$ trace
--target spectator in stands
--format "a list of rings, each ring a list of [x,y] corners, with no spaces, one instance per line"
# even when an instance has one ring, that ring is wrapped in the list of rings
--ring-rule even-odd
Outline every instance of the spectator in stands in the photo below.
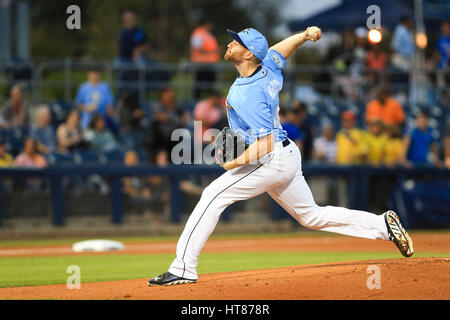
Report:
[[[444,21],[441,25],[441,34],[437,42],[436,51],[434,55],[437,66],[438,71],[437,76],[438,77],[437,82],[438,88],[443,89],[449,88],[446,84],[448,81],[448,76],[445,75],[445,71],[449,69],[450,51],[450,21]]]
[[[383,124],[380,119],[374,118],[370,118],[368,122],[368,130],[365,134],[365,142],[367,146],[368,150],[367,149],[366,159],[369,165],[378,166],[382,165],[385,156],[386,148],[388,137],[383,131]]]
[[[364,27],[359,27],[355,29],[355,33],[356,41],[354,49],[353,47],[352,59],[351,63],[349,67],[350,77],[350,85],[347,89],[347,96],[353,100],[358,100],[363,98],[363,90],[362,86],[365,84],[363,75],[364,69],[366,65],[367,45],[367,29]]]
[[[33,127],[31,132],[31,136],[36,140],[38,147],[38,151],[45,154],[55,151],[56,147],[56,138],[54,130],[51,124],[51,114],[50,110],[48,106],[41,106],[37,112],[37,126]]]
[[[177,102],[175,98],[175,91],[170,87],[165,87],[160,93],[159,100],[154,103],[152,121],[150,125],[149,132],[146,136],[146,140],[144,142],[150,154],[152,150],[158,150],[162,149],[167,151],[170,154],[172,147],[178,143],[175,141],[171,141],[172,132],[176,129],[185,127],[189,121],[190,117],[189,113],[184,110]],[[150,155],[151,159],[154,155]]]
[[[334,129],[332,124],[328,121],[324,121],[322,125],[322,135],[318,137],[314,140],[313,147],[314,147],[313,152],[313,159],[319,161],[331,163],[336,163],[337,144],[334,135]]]
[[[0,127],[5,128],[23,128],[29,125],[29,108],[28,104],[24,101],[22,85],[13,85],[10,91],[10,98],[3,103],[0,110]]]
[[[403,162],[406,167],[410,167],[419,164],[439,164],[438,151],[437,145],[435,139],[433,138],[432,131],[428,124],[428,116],[423,110],[416,115],[416,126],[409,131],[405,136],[403,141],[404,143],[404,147]]]
[[[126,10],[121,16],[123,27],[119,35],[119,57],[114,63],[116,73],[118,81],[117,84],[118,94],[121,95],[124,90],[131,90],[137,93],[138,89],[135,82],[140,81],[145,79],[149,90],[160,89],[162,83],[168,83],[171,75],[167,67],[151,58],[150,54],[161,55],[160,51],[150,52],[150,47],[144,30],[137,26],[137,18],[135,12],[131,10]]]
[[[449,170],[450,168],[450,129],[447,129],[447,131],[444,140],[444,157],[445,165]]]
[[[398,127],[393,125],[388,125],[385,130],[388,137],[385,149],[384,158],[383,163],[389,167],[393,167],[401,163],[404,151],[403,150],[403,142],[401,138],[401,133]]]
[[[213,24],[210,20],[203,19],[200,24],[192,33],[190,38],[191,54],[191,61],[197,64],[195,78],[194,99],[197,100],[201,98],[201,94],[205,91],[210,92],[213,88],[214,83],[216,79],[215,63],[219,62],[220,58],[219,51],[220,49],[217,40],[211,32],[213,28]]]
[[[139,101],[137,94],[131,91],[126,91],[121,99],[118,104],[118,115],[120,126],[121,132],[134,132],[139,130],[141,125],[141,121],[146,113],[140,108]]]
[[[136,15],[134,11],[130,10],[127,10],[123,12],[121,17],[122,21],[123,28],[120,32],[119,37],[119,57],[121,61],[126,62],[137,61],[140,57],[147,47],[147,38],[145,33],[142,28],[137,27],[136,19]]]
[[[408,73],[411,67],[412,60],[414,53],[414,43],[412,31],[412,22],[410,17],[405,16],[400,19],[400,24],[398,24],[394,31],[391,42],[391,48],[393,52],[391,56],[391,64],[399,71],[403,72]]]
[[[381,44],[373,44],[370,50],[367,51],[366,60],[366,64],[368,71],[368,81],[372,84],[377,83],[384,82],[388,79],[385,79],[385,73],[388,61],[388,57],[386,53],[382,49]]]
[[[400,103],[394,98],[390,96],[390,90],[386,87],[380,87],[377,91],[376,95],[376,99],[369,102],[366,107],[366,121],[369,122],[372,118],[379,119],[386,125],[393,125],[400,126],[404,123],[405,119],[405,115],[402,107]]]
[[[312,124],[307,114],[307,108],[305,103],[298,101],[294,101],[291,105],[291,107],[296,116],[295,119],[295,124],[300,130],[303,135],[302,146],[302,151],[303,151],[302,155],[303,161],[308,161],[312,159],[313,140],[315,136],[315,129]]]
[[[347,89],[346,86],[349,81],[348,75],[346,74],[353,58],[353,49],[355,45],[355,35],[352,28],[347,28],[342,35],[342,40],[337,45],[331,46],[322,62],[324,64],[332,63],[336,72],[331,73],[329,72],[323,72],[316,80],[324,83],[329,82],[333,82],[333,86],[338,87],[345,93]],[[331,94],[330,89],[322,88],[324,86],[319,86],[315,89],[321,93]]]
[[[365,143],[363,131],[355,126],[356,122],[356,116],[353,112],[349,111],[344,111],[342,114],[342,128],[338,132],[336,137],[337,147],[336,162],[339,164],[344,165],[361,164],[366,156],[368,151]]]
[[[90,142],[92,149],[97,152],[107,152],[117,150],[121,147],[120,146],[113,135],[106,126],[105,119],[100,115],[94,115],[91,120],[90,127],[85,133],[85,140]]]
[[[152,218],[157,224],[160,220],[161,213],[164,211],[164,208],[168,203],[170,199],[170,186],[169,182],[167,178],[159,175],[152,175],[147,178],[150,194],[150,198],[152,202],[152,208],[156,208],[156,210],[159,214],[153,216]],[[151,163],[159,167],[163,168],[169,166],[169,155],[167,151],[162,148],[154,153]]]
[[[438,60],[438,69],[440,70],[444,70],[449,67],[450,53],[450,22],[448,21],[444,21],[441,25],[441,34],[438,40],[436,48]]]
[[[58,151],[64,153],[80,148],[85,148],[89,145],[82,139],[82,132],[79,123],[80,123],[78,111],[72,109],[66,117],[66,121],[60,125],[57,130],[57,135]]]
[[[6,152],[6,146],[4,141],[0,141],[0,167],[3,168],[11,167],[14,163],[14,159],[12,155]]]
[[[153,200],[160,199],[166,202],[169,200],[169,194],[168,192],[169,188],[168,181],[161,176],[150,176],[149,178],[151,197]],[[202,196],[203,188],[187,180],[182,180],[179,185],[181,191],[187,194],[198,196]],[[154,157],[151,163],[161,168],[167,167],[169,164],[169,153],[165,150],[161,149],[156,152]]]
[[[130,197],[133,202],[137,202],[141,204],[142,200],[148,207],[148,201],[150,198],[150,190],[144,178],[138,177],[125,177],[123,180],[123,191],[125,195]],[[138,155],[135,151],[131,150],[125,153],[124,158],[124,165],[128,167],[134,167],[139,165],[139,159]]]
[[[94,113],[102,115],[108,123],[111,123],[111,129],[113,129],[114,115],[114,99],[110,88],[108,84],[101,81],[101,71],[99,67],[94,67],[89,70],[87,75],[88,81],[84,83],[79,87],[76,99],[76,104],[78,109],[81,113],[81,127],[84,129],[88,127]]]
[[[47,162],[45,158],[38,152],[37,143],[33,138],[28,138],[25,142],[24,148],[23,152],[18,155],[13,163],[17,167],[43,168],[47,166]]]
[[[151,201],[152,213],[151,218],[152,222],[158,224],[161,220],[162,213],[166,211],[165,209],[170,199],[170,184],[167,178],[160,175],[153,175],[139,181],[131,180],[125,184],[129,193],[134,196],[139,196],[147,201]],[[169,164],[169,155],[167,151],[163,149],[155,151],[150,163],[160,168],[166,168]],[[188,181],[182,180],[179,185],[182,192],[200,197],[203,190],[202,188]],[[126,158],[128,165],[137,165],[138,161],[137,154],[130,152]]]
[[[297,117],[298,109],[292,110],[294,109],[289,109],[281,108],[279,114],[280,118],[280,122],[284,130],[286,131],[288,138],[295,142],[303,154],[303,148],[302,144],[303,140],[303,135],[300,129],[295,125]]]
[[[206,130],[212,128],[223,129],[215,126],[221,121],[224,114],[222,110],[224,107],[221,103],[221,98],[219,92],[214,91],[205,99],[200,101],[195,105],[193,113],[194,119],[197,121],[201,121],[202,130],[201,133],[201,137],[195,137],[196,141],[201,141],[209,144],[211,141],[204,140],[204,134]]]
[[[410,17],[404,16],[400,21],[394,31],[391,42],[390,68],[389,71],[390,78],[389,80],[392,85],[395,85],[398,90],[400,90],[403,95],[406,95],[409,89],[409,75],[412,65],[415,48],[412,27],[412,21]]]
[[[357,27],[352,34],[348,29],[344,34],[344,46],[347,47],[338,57],[334,62],[334,65],[337,71],[340,71],[340,74],[336,75],[335,79],[344,96],[354,101],[363,98],[363,92],[362,88],[365,83],[363,75],[366,63],[367,43],[367,29],[364,27]]]

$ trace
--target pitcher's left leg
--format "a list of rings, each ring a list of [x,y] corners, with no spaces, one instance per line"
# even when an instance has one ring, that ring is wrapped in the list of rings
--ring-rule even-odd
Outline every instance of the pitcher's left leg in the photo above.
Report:
[[[300,223],[307,228],[337,233],[347,235],[371,239],[379,239],[388,240],[389,238],[384,216],[378,215],[363,211],[349,209],[341,207],[328,206],[322,207],[317,205],[314,200],[310,189],[300,170],[297,175],[289,182],[268,192],[271,197],[276,201]]]
[[[413,243],[412,239],[402,225],[399,218],[394,212],[389,210],[382,215],[378,215],[363,211],[355,210],[339,207],[329,206],[321,207],[315,204],[312,194],[300,170],[293,180],[282,186],[272,189],[268,193],[300,223],[308,228],[364,238],[372,239],[391,240],[397,247],[403,256],[408,257],[412,256],[414,252]]]

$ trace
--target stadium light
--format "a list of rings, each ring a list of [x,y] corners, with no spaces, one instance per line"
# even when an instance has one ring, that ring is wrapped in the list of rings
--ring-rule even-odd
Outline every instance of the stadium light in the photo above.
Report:
[[[369,31],[367,35],[368,39],[368,40],[370,43],[375,44],[380,43],[382,39],[382,34],[380,29],[372,29],[370,30]]]
[[[425,32],[421,31],[419,31],[416,35],[416,45],[421,49],[425,49],[427,46],[427,36]]]

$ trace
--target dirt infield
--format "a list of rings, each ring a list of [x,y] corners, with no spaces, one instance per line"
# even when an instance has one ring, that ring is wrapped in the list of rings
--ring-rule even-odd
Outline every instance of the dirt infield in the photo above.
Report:
[[[383,260],[342,262],[259,270],[255,270],[201,275],[198,283],[171,287],[148,287],[145,279],[103,282],[82,283],[80,290],[70,290],[64,285],[58,285],[4,288],[0,289],[0,299],[226,299],[252,300],[257,299],[437,299],[450,299],[450,258],[400,258]],[[393,243],[345,237],[329,237],[306,238],[210,240],[202,252],[301,251],[397,251]],[[416,252],[450,252],[450,234],[418,234],[414,236]],[[49,248],[0,248],[0,256],[33,256],[74,254],[67,245]],[[157,242],[144,244],[126,244],[126,250],[111,254],[132,253],[141,254],[174,253],[176,242]],[[370,290],[367,286],[368,279],[371,275],[367,270],[372,264],[379,267],[381,288]]]
[[[199,283],[169,287],[148,287],[145,279],[107,282],[87,283],[82,285],[80,290],[69,290],[63,285],[10,288],[0,289],[0,298],[19,299],[182,299],[236,299],[240,300],[277,299],[299,300],[304,299],[450,299],[450,259],[444,258],[434,258],[404,259],[396,259],[325,264],[214,274],[202,275]],[[369,276],[367,269],[371,264],[380,267],[380,289],[369,290],[367,286],[367,280]]]

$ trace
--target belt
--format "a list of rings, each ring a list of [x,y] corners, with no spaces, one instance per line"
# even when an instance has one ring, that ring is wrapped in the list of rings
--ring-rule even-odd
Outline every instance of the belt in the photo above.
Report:
[[[284,147],[285,147],[289,145],[290,144],[290,140],[288,139],[286,139],[282,141],[283,148]]]

